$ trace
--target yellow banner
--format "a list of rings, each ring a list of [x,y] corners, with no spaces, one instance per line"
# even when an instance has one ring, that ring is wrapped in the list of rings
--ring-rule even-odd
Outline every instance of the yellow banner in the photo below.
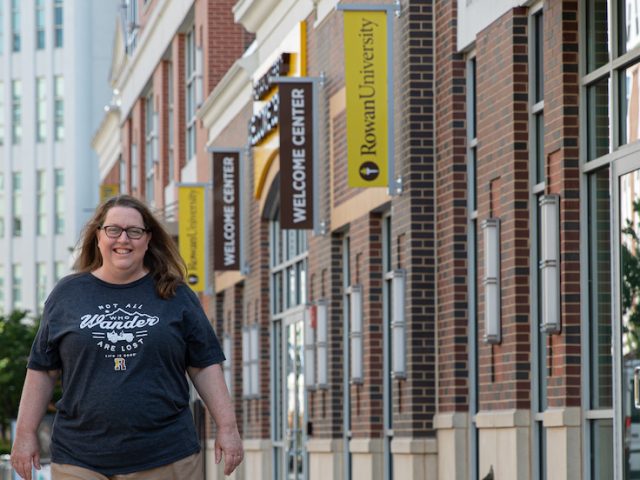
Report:
[[[205,207],[205,186],[201,185],[191,186],[182,184],[179,188],[178,218],[179,250],[187,266],[187,284],[196,292],[203,292],[206,287],[206,265],[205,234],[206,230]]]
[[[349,187],[375,187],[388,185],[388,156],[387,147],[388,143],[387,44],[387,26],[386,11],[344,11],[344,24],[345,78],[346,87],[347,121],[348,183]]]
[[[100,203],[102,203],[108,199],[112,197],[116,196],[120,193],[119,190],[119,184],[100,184]]]

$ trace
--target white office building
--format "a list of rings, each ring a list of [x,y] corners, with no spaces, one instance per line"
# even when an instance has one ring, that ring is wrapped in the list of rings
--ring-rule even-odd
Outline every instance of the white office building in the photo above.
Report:
[[[113,41],[114,17],[120,3],[114,0],[0,0],[0,309],[5,313],[15,309],[25,309],[34,314],[39,312],[46,296],[58,279],[69,271],[71,254],[83,225],[98,202],[98,183],[97,160],[91,146],[91,138],[104,114],[103,108],[111,96],[108,79]]]

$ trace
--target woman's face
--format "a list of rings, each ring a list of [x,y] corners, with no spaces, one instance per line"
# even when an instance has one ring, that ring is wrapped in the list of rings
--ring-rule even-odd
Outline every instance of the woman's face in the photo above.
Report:
[[[124,229],[132,227],[146,229],[142,216],[135,208],[116,206],[108,210],[101,228],[97,233],[98,245],[104,263],[100,269],[105,276],[105,280],[117,283],[124,283],[138,279],[146,273],[143,263],[144,258],[152,233],[146,232],[138,239],[130,239],[127,232],[123,230],[117,238],[111,238],[105,233],[104,226],[116,226]]]

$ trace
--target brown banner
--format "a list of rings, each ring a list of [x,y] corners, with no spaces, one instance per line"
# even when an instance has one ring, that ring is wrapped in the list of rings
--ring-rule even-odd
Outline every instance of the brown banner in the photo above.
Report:
[[[240,201],[239,178],[239,152],[213,152],[213,214],[214,270],[220,271],[225,270],[240,270]]]
[[[281,228],[286,229],[313,229],[313,114],[312,107],[313,83],[309,80],[299,82],[283,82],[279,84],[280,106],[280,160]]]

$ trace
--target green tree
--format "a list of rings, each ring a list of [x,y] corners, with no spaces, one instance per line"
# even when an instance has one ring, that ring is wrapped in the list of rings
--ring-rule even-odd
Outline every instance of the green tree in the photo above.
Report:
[[[621,284],[622,296],[622,311],[623,315],[628,315],[626,325],[624,325],[625,331],[629,345],[630,351],[637,352],[640,347],[640,237],[640,222],[636,226],[627,218],[625,224],[622,229],[622,234],[626,236],[629,241],[622,242],[621,248],[622,280]],[[640,201],[634,201],[633,205],[633,209],[636,214],[640,215]]]
[[[2,432],[2,437],[6,438],[5,434],[12,418],[16,418],[19,404],[20,396],[26,373],[26,367],[30,349],[38,328],[38,322],[28,318],[25,311],[15,311],[8,315],[0,316],[0,428]]]

